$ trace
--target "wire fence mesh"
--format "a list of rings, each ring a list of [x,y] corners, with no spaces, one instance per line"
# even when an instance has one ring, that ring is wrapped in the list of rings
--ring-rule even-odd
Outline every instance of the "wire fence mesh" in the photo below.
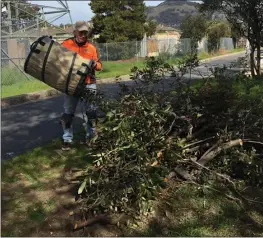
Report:
[[[191,39],[176,39],[172,38],[170,39],[164,39],[160,40],[156,39],[144,39],[141,41],[123,42],[98,44],[100,43],[94,43],[98,50],[102,62],[120,62],[137,62],[142,60],[148,56],[164,56],[168,59],[173,58],[178,58],[191,52]],[[32,83],[33,82],[41,83],[25,73],[23,68],[25,60],[30,50],[30,45],[38,38],[35,36],[26,36],[18,38],[10,38],[6,37],[1,39],[1,67],[2,71],[1,76],[2,96],[13,87],[25,87],[28,82]],[[220,48],[223,48],[227,50],[231,50],[234,48],[233,39],[220,39]],[[198,46],[198,52],[208,52],[208,44],[205,38]],[[60,37],[53,38],[59,42],[62,42],[66,37]]]
[[[31,76],[26,74],[23,69],[24,63],[26,58],[29,53],[30,49],[30,45],[31,41],[37,39],[35,38],[31,39],[15,39],[1,40],[1,86],[9,86],[14,84],[24,82],[22,81],[35,80]]]

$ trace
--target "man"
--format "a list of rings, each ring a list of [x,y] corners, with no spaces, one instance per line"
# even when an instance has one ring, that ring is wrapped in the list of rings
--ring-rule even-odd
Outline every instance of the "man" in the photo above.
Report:
[[[73,34],[75,36],[71,38],[66,40],[61,44],[66,48],[77,53],[84,58],[95,61],[94,62],[93,74],[87,77],[85,83],[85,87],[90,89],[96,90],[96,86],[95,71],[99,71],[102,69],[102,65],[98,58],[96,47],[88,41],[88,37],[90,37],[91,29],[85,21],[78,21],[75,25]],[[75,112],[79,99],[79,98],[69,95],[65,95],[64,102],[64,112],[62,116],[61,121],[63,129],[63,143],[62,150],[70,150],[73,140],[73,131],[72,124]],[[89,119],[86,126],[86,140],[91,139],[95,132],[95,127],[93,123],[96,116],[96,109],[93,105],[89,105],[86,109],[86,114]]]

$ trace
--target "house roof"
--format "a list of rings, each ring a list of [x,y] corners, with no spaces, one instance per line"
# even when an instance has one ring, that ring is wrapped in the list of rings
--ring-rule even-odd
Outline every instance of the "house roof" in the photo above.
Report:
[[[158,25],[156,29],[158,31],[174,31],[178,32],[178,30],[172,27],[163,25]]]
[[[64,36],[72,35],[73,31],[72,27],[68,27],[64,29],[63,28],[55,27],[48,27],[46,28],[41,28],[39,29],[35,28],[27,29],[27,30],[14,33],[14,35],[23,37],[26,36],[31,36],[33,37],[41,35],[49,35],[53,36],[58,35],[66,35]]]

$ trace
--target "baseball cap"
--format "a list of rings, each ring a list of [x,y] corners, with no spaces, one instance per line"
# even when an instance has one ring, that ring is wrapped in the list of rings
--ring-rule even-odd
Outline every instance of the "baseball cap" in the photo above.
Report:
[[[75,30],[81,31],[85,31],[89,32],[90,31],[90,27],[87,22],[83,21],[77,21],[75,24]]]

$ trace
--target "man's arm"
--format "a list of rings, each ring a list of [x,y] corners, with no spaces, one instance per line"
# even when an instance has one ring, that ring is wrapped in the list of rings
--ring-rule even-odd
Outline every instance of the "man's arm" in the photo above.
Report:
[[[98,57],[97,49],[94,47],[94,50],[93,59],[96,63],[95,71],[96,70],[97,71],[101,71],[102,69],[102,64]]]
[[[64,40],[61,44],[62,46],[68,49],[69,49],[70,45],[70,40],[72,40],[72,38],[71,38]]]

